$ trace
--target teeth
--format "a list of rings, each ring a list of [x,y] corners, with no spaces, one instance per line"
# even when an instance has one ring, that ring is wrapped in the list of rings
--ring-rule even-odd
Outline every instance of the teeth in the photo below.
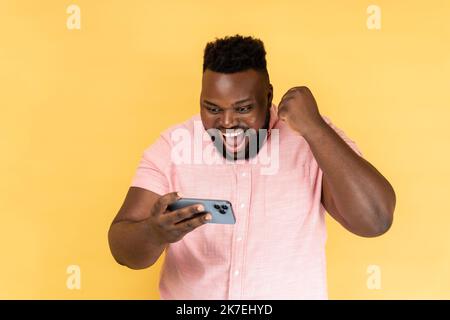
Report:
[[[244,131],[241,129],[239,129],[231,132],[227,131],[226,133],[223,133],[224,136],[228,138],[235,137],[243,133]]]

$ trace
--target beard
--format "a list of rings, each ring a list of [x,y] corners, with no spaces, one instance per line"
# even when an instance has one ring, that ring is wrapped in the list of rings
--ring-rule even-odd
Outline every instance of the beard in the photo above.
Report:
[[[257,131],[251,128],[236,127],[231,129],[227,129],[225,133],[216,128],[206,130],[209,134],[214,145],[219,152],[225,159],[234,161],[243,159],[247,160],[256,156],[264,144],[266,139],[270,121],[270,110],[269,108],[265,118],[264,126]]]

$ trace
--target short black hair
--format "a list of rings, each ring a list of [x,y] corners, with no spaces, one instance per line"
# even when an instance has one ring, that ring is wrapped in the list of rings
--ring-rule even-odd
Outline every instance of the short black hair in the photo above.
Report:
[[[245,37],[237,34],[233,36],[227,36],[208,43],[207,44],[204,50],[203,72],[207,69],[215,72],[226,73],[233,73],[253,69],[258,71],[262,71],[267,74],[266,52],[262,41],[256,38],[249,36]]]

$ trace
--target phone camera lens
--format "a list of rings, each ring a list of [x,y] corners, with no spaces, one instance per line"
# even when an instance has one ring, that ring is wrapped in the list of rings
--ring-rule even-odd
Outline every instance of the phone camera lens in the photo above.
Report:
[[[214,208],[218,210],[220,209],[220,206],[218,204],[214,204]]]
[[[226,211],[222,209],[221,209],[218,211],[222,214],[226,214]]]
[[[221,205],[221,208],[225,210],[229,209],[228,208],[228,206],[226,205]]]

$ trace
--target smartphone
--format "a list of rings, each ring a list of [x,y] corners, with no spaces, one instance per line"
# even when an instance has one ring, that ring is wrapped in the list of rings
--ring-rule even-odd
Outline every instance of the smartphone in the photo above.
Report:
[[[205,209],[203,212],[199,212],[198,214],[202,214],[208,212],[212,214],[212,219],[206,223],[225,224],[235,224],[236,221],[234,213],[231,202],[224,200],[209,199],[189,198],[182,198],[177,201],[169,205],[167,209],[170,211],[172,211],[188,206],[196,204],[202,204]]]

